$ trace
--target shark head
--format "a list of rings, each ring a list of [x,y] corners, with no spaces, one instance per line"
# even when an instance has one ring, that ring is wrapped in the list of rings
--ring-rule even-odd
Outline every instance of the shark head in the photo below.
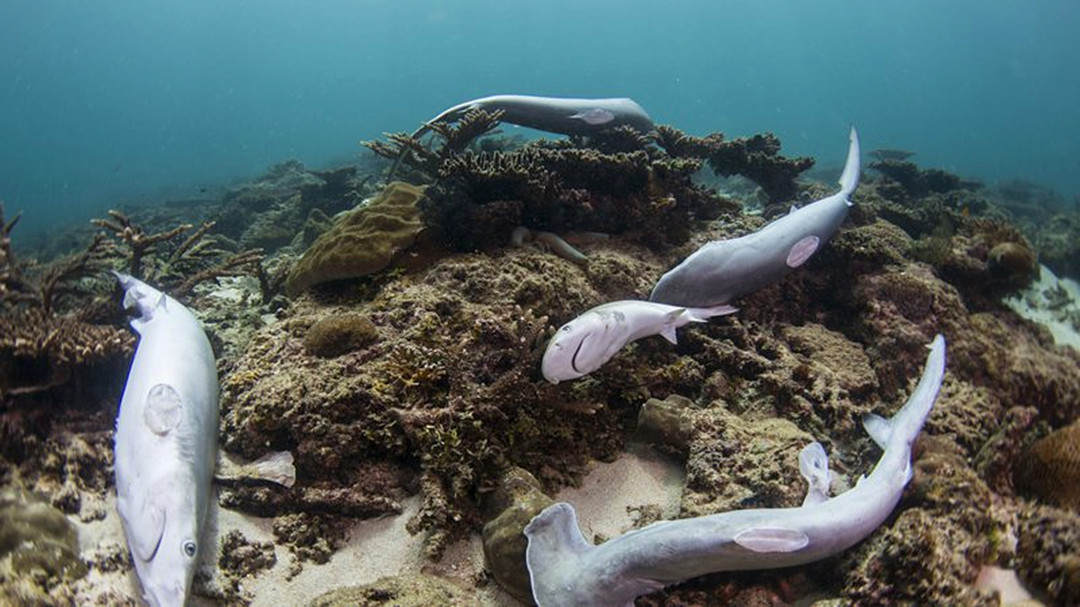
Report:
[[[186,603],[195,570],[199,547],[199,534],[197,497],[188,484],[185,491],[182,479],[185,475],[190,478],[190,473],[178,471],[162,483],[158,483],[145,508],[152,513],[127,522],[129,535],[136,536],[133,546],[133,558],[146,600],[151,607],[183,607]]]
[[[579,378],[597,369],[605,363],[622,344],[614,344],[612,331],[625,322],[623,314],[617,311],[601,311],[595,309],[565,324],[558,330],[549,343],[542,360],[541,369],[543,376],[550,382],[556,384],[560,381]]]

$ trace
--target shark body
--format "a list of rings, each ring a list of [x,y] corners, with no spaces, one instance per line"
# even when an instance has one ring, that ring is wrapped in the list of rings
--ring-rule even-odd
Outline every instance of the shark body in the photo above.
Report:
[[[528,541],[526,559],[535,600],[540,607],[630,607],[637,596],[710,572],[786,567],[813,562],[844,551],[872,533],[892,512],[912,474],[911,449],[936,398],[945,370],[945,340],[940,334],[933,340],[921,379],[905,405],[889,420],[871,414],[863,423],[883,453],[871,473],[846,492],[830,499],[827,457],[819,443],[810,444],[800,453],[800,469],[810,486],[804,503],[800,507],[740,510],[687,519],[659,522],[595,546],[588,543],[579,529],[574,509],[569,503],[555,503],[533,518],[524,531]]]
[[[140,336],[120,405],[115,434],[115,463],[118,509],[146,601],[153,607],[180,607],[186,603],[194,571],[211,491],[210,486],[216,460],[218,417],[218,383],[214,355],[206,336],[194,315],[176,300],[131,276],[116,273],[124,292],[124,308],[136,308],[139,315],[131,320],[131,326]]]

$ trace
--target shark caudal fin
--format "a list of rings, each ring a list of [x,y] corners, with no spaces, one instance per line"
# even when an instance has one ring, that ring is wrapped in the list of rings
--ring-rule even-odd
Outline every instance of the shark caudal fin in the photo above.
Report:
[[[526,550],[526,563],[529,573],[533,597],[539,607],[555,607],[571,603],[572,589],[571,579],[579,569],[578,563],[583,555],[594,548],[581,533],[573,506],[567,503],[557,503],[546,508],[531,520],[524,530],[528,543]]]
[[[705,308],[686,308],[685,312],[692,322],[707,322],[709,318],[717,316],[733,314],[738,311],[737,307],[731,306],[726,304]]]
[[[903,407],[889,419],[873,414],[867,414],[863,420],[864,427],[878,446],[885,450],[897,440],[902,440],[910,444],[918,434],[935,401],[943,380],[946,358],[946,346],[944,337],[939,333],[929,345],[929,352],[921,378]]]
[[[854,126],[850,128],[849,141],[850,139],[848,155],[839,183],[841,187],[841,193],[850,206],[851,204],[849,198],[857,187],[860,175],[860,144],[858,134]]]

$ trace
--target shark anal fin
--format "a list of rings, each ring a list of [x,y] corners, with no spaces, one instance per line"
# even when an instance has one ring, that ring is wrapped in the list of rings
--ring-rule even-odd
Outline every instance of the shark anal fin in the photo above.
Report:
[[[740,532],[733,538],[736,543],[744,548],[758,553],[783,552],[794,552],[803,548],[809,544],[809,537],[800,530],[782,527],[751,527]]]

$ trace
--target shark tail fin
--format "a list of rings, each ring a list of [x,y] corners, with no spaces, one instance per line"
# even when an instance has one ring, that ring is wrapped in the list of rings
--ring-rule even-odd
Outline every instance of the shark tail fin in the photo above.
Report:
[[[583,555],[595,548],[584,537],[579,528],[575,510],[572,505],[563,502],[551,505],[535,516],[525,528],[524,533],[527,539],[526,558],[534,600],[541,607],[549,607],[570,603],[573,593],[571,581],[574,574],[580,571],[579,563]]]
[[[870,413],[863,417],[864,427],[878,446],[884,450],[892,441],[894,433],[900,430],[904,436],[910,436],[912,441],[921,428],[935,401],[943,380],[946,357],[945,338],[939,333],[928,346],[930,351],[925,364],[922,376],[903,407],[889,419]]]
[[[686,313],[692,322],[707,322],[709,318],[716,316],[727,315],[732,314],[738,311],[736,307],[724,304],[705,308],[687,308]]]
[[[860,145],[858,133],[852,125],[849,136],[849,149],[847,158],[839,183],[841,187],[841,193],[850,207],[851,203],[849,199],[851,195],[857,187],[860,175]]]

